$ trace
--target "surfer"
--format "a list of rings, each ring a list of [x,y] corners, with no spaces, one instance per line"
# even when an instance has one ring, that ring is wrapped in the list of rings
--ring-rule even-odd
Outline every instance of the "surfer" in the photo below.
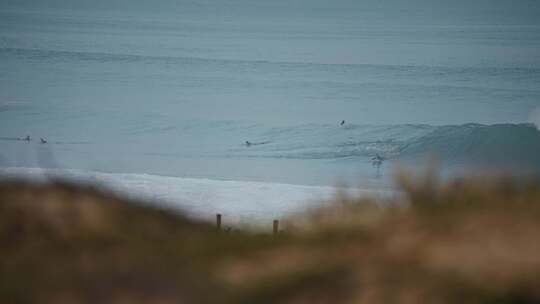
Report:
[[[371,158],[371,163],[372,161],[373,166],[380,167],[385,159],[377,153],[376,156],[375,156]]]
[[[342,120],[340,124],[340,126],[343,126],[345,124],[345,120]]]
[[[46,144],[47,142],[45,139],[41,138],[40,139],[41,144]]]
[[[266,141],[256,142],[245,141],[245,145],[249,147],[249,146],[253,146],[264,145],[270,143],[270,141]]]
[[[30,137],[28,134],[27,136],[23,138],[17,137],[18,138],[13,138],[14,140],[25,141],[29,141],[27,142],[31,141]]]
[[[381,161],[381,162],[385,159],[377,153],[376,156],[372,157],[372,161],[380,161]]]
[[[380,160],[381,161],[385,159],[382,157],[377,153],[376,156],[373,157],[372,160]]]

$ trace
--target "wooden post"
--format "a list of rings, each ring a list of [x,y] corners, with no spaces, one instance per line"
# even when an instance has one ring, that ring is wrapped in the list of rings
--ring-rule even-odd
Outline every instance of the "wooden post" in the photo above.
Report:
[[[216,213],[216,221],[217,229],[220,230],[221,230],[221,223],[222,215],[218,213],[217,215]]]
[[[274,220],[273,223],[273,235],[277,235],[279,231],[279,220]]]

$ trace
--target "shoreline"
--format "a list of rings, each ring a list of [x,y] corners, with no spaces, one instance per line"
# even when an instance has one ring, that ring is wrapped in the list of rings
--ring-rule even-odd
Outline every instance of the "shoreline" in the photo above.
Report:
[[[283,218],[296,213],[319,207],[332,200],[338,192],[342,192],[354,198],[363,196],[376,197],[390,197],[394,192],[390,190],[374,189],[364,189],[349,187],[297,185],[291,184],[253,181],[220,180],[203,178],[191,178],[164,176],[149,174],[119,173],[107,173],[74,169],[52,169],[11,167],[9,168],[0,168],[0,179],[21,179],[36,182],[46,182],[52,180],[68,181],[79,184],[95,186],[134,199],[147,201],[159,207],[183,212],[193,217],[212,221],[217,213],[223,214],[227,221],[233,224],[253,224],[264,223],[275,218]]]

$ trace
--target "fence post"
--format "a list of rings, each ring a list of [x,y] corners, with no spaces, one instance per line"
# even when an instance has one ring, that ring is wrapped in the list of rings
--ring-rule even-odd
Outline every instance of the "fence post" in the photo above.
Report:
[[[279,220],[274,220],[273,223],[273,235],[277,235],[279,231]]]
[[[216,213],[216,225],[218,230],[221,230],[221,223],[222,215],[218,213],[217,215]]]

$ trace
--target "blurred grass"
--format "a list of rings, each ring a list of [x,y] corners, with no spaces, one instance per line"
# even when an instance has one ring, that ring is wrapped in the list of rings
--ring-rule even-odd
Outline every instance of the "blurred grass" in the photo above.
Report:
[[[53,184],[31,184],[23,182],[5,182],[0,185],[0,303],[540,303],[540,181],[534,178],[501,176],[469,176],[441,182],[432,171],[421,176],[399,175],[397,180],[404,195],[383,202],[337,195],[334,203],[287,220],[284,231],[277,237],[252,231],[225,233],[217,231],[213,225],[121,198],[98,189],[61,183]]]

